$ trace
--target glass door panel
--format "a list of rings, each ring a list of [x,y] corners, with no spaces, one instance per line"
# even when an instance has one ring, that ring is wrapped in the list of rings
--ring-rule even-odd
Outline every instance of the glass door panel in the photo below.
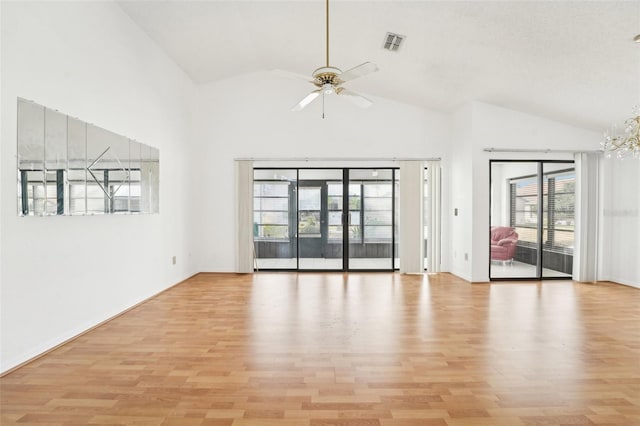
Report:
[[[328,240],[334,242],[343,239],[343,219],[342,215],[343,211],[343,187],[342,183],[336,182],[329,182],[327,185],[328,198],[327,202],[328,218]]]
[[[391,270],[393,266],[393,204],[394,200],[393,173],[392,169],[349,169],[349,213],[348,217],[349,235],[349,270]]]
[[[343,169],[299,169],[298,196],[298,218],[297,222],[298,236],[299,270],[343,270],[342,204],[343,189]]]
[[[291,226],[297,216],[297,201],[296,197],[297,181],[297,169],[276,170],[272,169],[254,169],[254,223],[253,227],[255,267],[259,270],[266,269],[297,269],[297,243],[295,226]]]
[[[491,163],[491,187],[490,194],[491,198],[490,247],[490,278],[538,278],[539,256],[539,215],[541,211],[539,204],[540,189],[539,184],[538,162],[495,162]]]
[[[542,278],[563,277],[572,277],[575,212],[575,169],[573,163],[543,163],[544,190],[543,217],[543,229]]]

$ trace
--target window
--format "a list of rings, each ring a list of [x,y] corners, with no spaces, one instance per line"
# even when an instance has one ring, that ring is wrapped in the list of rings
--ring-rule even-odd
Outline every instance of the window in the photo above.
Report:
[[[25,215],[52,215],[63,214],[64,210],[64,177],[63,170],[51,170],[47,172],[20,170],[20,189],[18,194],[20,210],[20,214]]]
[[[364,193],[363,201],[364,211],[364,242],[385,241],[392,240],[392,214],[393,210],[392,185],[390,181],[389,182],[371,183],[366,183],[363,185]]]
[[[573,253],[575,206],[575,169],[570,169],[544,174],[543,193],[543,215],[542,219],[543,235],[543,242],[545,250],[554,250],[569,253]],[[515,227],[519,237],[519,244],[534,247],[537,243],[538,205],[538,178],[534,176],[510,179],[510,207],[511,213],[510,226]]]
[[[86,170],[70,169],[68,172],[69,194],[69,208],[70,214],[86,214]]]
[[[338,240],[342,240],[343,236],[342,218],[343,210],[343,185],[340,181],[335,183],[328,183],[328,201],[327,205],[329,225],[329,239]],[[348,197],[349,215],[348,224],[349,240],[352,242],[362,242],[361,211],[362,189],[362,185],[358,183],[352,183],[348,185],[349,196]]]
[[[87,205],[86,214],[105,214],[105,198],[106,196],[104,188],[104,173],[102,170],[98,170],[94,175],[89,177],[86,182],[86,201]]]
[[[511,200],[511,226],[516,228],[516,231],[519,235],[519,240],[521,244],[525,245],[529,244],[533,246],[537,245],[538,199],[538,178],[534,176],[532,177],[512,179],[510,184]]]
[[[322,187],[300,187],[298,193],[299,193],[298,204],[299,217],[298,232],[301,237],[319,237],[321,233],[321,210],[322,200],[321,195],[322,191]]]
[[[560,251],[573,253],[575,218],[575,170],[561,172],[550,174],[545,176],[545,187],[543,234],[543,239],[545,247],[551,249]]]
[[[343,185],[339,182],[333,182],[335,183],[327,182],[328,199],[327,203],[328,219],[328,238],[331,240],[342,240],[343,236],[342,215],[343,198],[342,194],[343,190]]]
[[[36,215],[51,214],[56,214],[57,204],[57,194],[56,173],[46,173],[46,182],[43,181],[43,172],[26,172],[26,180],[23,186],[23,191],[25,191],[27,203],[26,208],[26,212],[23,205],[23,214],[27,214],[31,213]]]
[[[255,239],[280,240],[288,239],[290,235],[289,230],[289,212],[290,184],[287,182],[264,182],[254,181],[254,235]]]
[[[87,171],[74,169],[64,170],[60,169],[46,171],[46,183],[41,179],[45,174],[41,171],[20,171],[20,191],[18,195],[21,215],[60,215],[65,214],[65,206],[68,205],[68,214],[74,215],[81,214],[101,214],[113,212],[141,212],[141,195],[140,170],[131,171],[131,177],[125,172],[117,170],[96,170],[88,181],[85,176]],[[105,195],[104,183],[108,182],[108,189],[110,196]]]
[[[129,211],[134,212],[142,212],[142,194],[141,171],[139,170],[131,169],[130,172],[129,182],[128,193],[123,193],[122,196],[129,196]]]

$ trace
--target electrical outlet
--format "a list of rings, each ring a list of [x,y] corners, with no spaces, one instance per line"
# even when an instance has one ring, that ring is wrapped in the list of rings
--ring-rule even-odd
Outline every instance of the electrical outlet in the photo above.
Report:
[[[176,256],[173,256],[172,259],[172,264],[175,265],[176,265],[176,260],[177,262]]]
[[[468,253],[465,253],[464,256],[464,260],[467,261],[468,261]]]

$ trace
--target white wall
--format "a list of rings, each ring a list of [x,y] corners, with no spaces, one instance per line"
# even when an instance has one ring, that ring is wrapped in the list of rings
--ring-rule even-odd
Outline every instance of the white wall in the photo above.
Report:
[[[450,181],[449,189],[451,202],[448,210],[443,206],[442,214],[443,220],[447,220],[449,224],[450,246],[448,251],[450,271],[454,274],[468,281],[472,280],[472,241],[470,237],[472,235],[473,215],[472,195],[475,183],[473,182],[472,171],[472,105],[469,104],[460,109],[453,115],[451,127],[452,131],[451,142],[450,167],[449,171]],[[454,213],[457,208],[457,217]]]
[[[473,255],[472,282],[488,282],[489,274],[489,203],[490,199],[489,188],[489,159],[557,160],[573,160],[573,154],[492,153],[484,152],[484,148],[575,150],[598,150],[601,138],[600,134],[539,117],[475,101],[472,105],[472,120],[471,124],[473,151],[472,179],[473,187],[472,196],[473,200],[472,227],[472,251]]]
[[[602,160],[601,194],[600,249],[598,253],[599,257],[599,279],[612,281],[640,288],[640,161],[632,159],[619,160],[612,158]]]
[[[2,341],[0,370],[4,371],[40,353],[193,274],[197,270],[189,259],[190,233],[186,206],[190,199],[187,189],[191,104],[194,87],[185,76],[114,3],[92,2],[41,3],[27,2],[2,2],[2,49],[1,104],[2,108],[1,185],[1,321]],[[160,215],[149,215],[18,218],[16,194],[16,97],[23,97],[158,148],[160,152]],[[177,266],[171,264],[172,255],[177,255]]]
[[[325,107],[326,119],[321,118],[321,98],[301,112],[292,113],[289,109],[312,90],[313,86],[303,81],[287,78],[276,72],[262,72],[242,75],[202,87],[195,106],[195,148],[199,154],[194,164],[193,177],[199,191],[194,204],[197,216],[195,223],[200,231],[193,252],[198,254],[197,269],[203,271],[233,271],[235,247],[234,220],[234,204],[233,160],[239,157],[299,158],[340,157],[444,157],[448,156],[449,120],[446,115],[383,99],[377,99],[371,108],[362,111],[347,100],[329,96]]]

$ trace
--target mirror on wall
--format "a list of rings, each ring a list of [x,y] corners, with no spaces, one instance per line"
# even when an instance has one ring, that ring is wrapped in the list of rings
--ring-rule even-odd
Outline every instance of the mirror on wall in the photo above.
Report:
[[[145,213],[159,213],[159,151],[155,148],[114,133],[30,101],[18,98],[17,122],[18,215],[23,216],[74,215]]]

